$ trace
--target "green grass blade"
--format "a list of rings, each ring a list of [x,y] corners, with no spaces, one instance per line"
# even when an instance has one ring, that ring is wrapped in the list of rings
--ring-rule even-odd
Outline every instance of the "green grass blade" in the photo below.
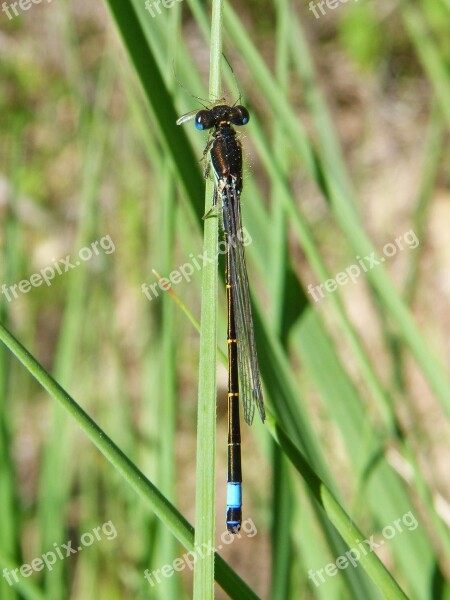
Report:
[[[204,193],[203,183],[198,171],[191,168],[197,162],[184,129],[176,126],[177,114],[173,106],[172,98],[168,91],[155,58],[147,41],[140,21],[130,0],[106,0],[119,30],[128,53],[139,77],[151,110],[152,120],[155,125],[160,138],[168,155],[172,157],[175,170],[186,195],[189,199],[196,215],[201,218],[203,206],[201,200]]]
[[[445,62],[434,40],[427,30],[427,21],[423,12],[415,3],[409,1],[402,4],[402,11],[403,21],[420,60],[435,92],[441,110],[446,120],[448,129],[450,127],[450,80],[448,66]]]
[[[273,442],[272,455],[272,470],[274,474],[272,488],[272,518],[271,529],[272,545],[271,549],[272,555],[271,598],[275,600],[283,600],[291,595],[292,542],[293,516],[294,507],[291,478],[291,472],[279,446]],[[287,231],[287,221],[284,206],[278,201],[279,191],[278,181],[272,181],[271,200],[272,244],[272,256],[267,273],[274,293],[272,300],[273,332],[287,343],[287,332],[285,314],[287,285],[289,277]],[[290,13],[288,0],[279,0],[276,4],[276,73],[278,83],[286,93],[289,89],[289,67],[288,36]],[[272,149],[273,155],[278,157],[284,173],[288,170],[288,155],[286,151],[286,141],[284,132],[280,130],[275,121],[273,129],[273,142]]]
[[[20,520],[20,508],[17,501],[15,489],[16,485],[16,471],[13,458],[12,437],[10,418],[12,408],[8,399],[8,392],[11,382],[11,371],[10,364],[11,356],[3,346],[0,350],[0,499],[0,555],[16,560],[20,560],[19,547],[16,541],[18,530],[17,525]],[[1,252],[1,263],[0,276],[3,281],[13,281],[17,279],[19,257],[21,252],[21,237],[15,211],[19,189],[20,175],[20,160],[22,151],[20,142],[22,135],[21,129],[17,128],[12,145],[10,172],[12,176],[12,184],[7,196],[7,208],[5,222],[5,232],[4,247]],[[0,300],[0,322],[8,322],[9,308],[6,298],[2,296]],[[4,600],[16,600],[16,595],[14,589],[4,586]],[[3,561],[5,567],[10,565]]]
[[[218,217],[205,219],[203,252],[213,259],[202,271],[202,291],[199,380],[197,430],[196,504],[196,545],[203,548],[214,542],[215,530],[215,456],[216,434],[216,370],[218,275]],[[222,50],[222,0],[213,0],[212,7],[211,42],[210,57],[210,79],[209,92],[212,97],[220,97],[221,89],[220,67]],[[208,600],[214,598],[214,563],[210,555],[196,563],[194,574],[194,588],[193,597],[197,600]],[[209,210],[212,203],[214,184],[210,178],[206,183],[205,200],[205,215]]]
[[[176,472],[176,429],[178,408],[177,397],[176,370],[177,357],[176,334],[174,316],[174,306],[170,301],[162,304],[161,335],[161,345],[162,351],[159,358],[160,376],[159,413],[161,417],[159,425],[161,439],[165,441],[161,446],[160,477],[160,490],[173,502],[176,493],[175,484],[177,479]],[[170,272],[173,265],[176,218],[176,190],[171,161],[166,158],[162,171],[162,212],[161,243],[157,245],[162,249],[162,265],[165,272]],[[170,564],[172,557],[176,555],[176,546],[174,538],[166,528],[161,528],[161,551],[157,558],[161,564]],[[168,56],[174,55],[174,48],[180,29],[180,6],[176,5],[170,14],[170,22],[167,31],[167,42]],[[171,577],[165,586],[164,593],[172,597],[178,597],[180,593],[180,582],[178,578]],[[170,60],[167,60],[167,69],[171,68]]]
[[[191,552],[195,550],[194,541],[194,529],[175,508],[115,444],[95,422],[56,381],[52,378],[42,366],[20,343],[4,326],[0,324],[0,339],[47,392],[71,415],[87,436],[126,481],[131,488],[149,505],[156,515],[186,549]],[[253,592],[225,562],[215,553],[216,577],[219,584],[233,599],[248,598],[249,600],[258,598]]]
[[[313,310],[302,319],[295,336],[298,340],[299,357],[306,370],[314,376],[326,407],[328,418],[338,427],[354,474],[355,500],[352,515],[366,514],[368,508],[376,523],[382,524],[389,523],[411,510],[411,492],[423,487],[423,478],[405,441],[393,439],[393,433],[377,430],[368,418],[366,409],[348,376],[342,368],[329,337],[317,326],[318,316]],[[397,556],[398,568],[402,571],[410,589],[417,590],[419,596],[425,596],[433,565],[432,541],[426,528],[416,530],[413,545],[406,537],[400,536],[394,542],[400,547]],[[386,451],[393,444],[398,446],[415,475],[414,483],[407,485],[392,466]],[[422,494],[422,499],[428,515],[434,515],[433,503]],[[444,547],[448,546],[447,538],[438,522],[434,530],[441,533],[440,542]]]
[[[363,533],[358,529],[349,516],[343,509],[332,493],[318,477],[311,468],[307,461],[285,433],[275,422],[272,417],[268,415],[267,426],[271,434],[281,446],[291,462],[306,482],[316,500],[324,509],[328,517],[350,548],[357,546],[360,541],[365,539]],[[407,597],[394,579],[381,562],[375,553],[371,552],[365,555],[362,553],[360,560],[362,566],[386,598],[393,600],[405,600]]]
[[[253,314],[256,334],[259,343],[258,348],[258,354],[266,388],[268,392],[280,426],[287,431],[290,438],[300,447],[315,471],[327,485],[329,489],[338,489],[329,471],[317,437],[310,425],[309,419],[299,397],[295,382],[295,378],[279,341],[274,339],[269,328],[266,324],[258,303],[253,302]],[[318,511],[316,517],[325,535],[333,556],[339,556],[344,550],[342,542],[322,513]],[[351,591],[357,597],[362,594],[366,598],[373,597],[360,571],[345,571],[344,576]]]

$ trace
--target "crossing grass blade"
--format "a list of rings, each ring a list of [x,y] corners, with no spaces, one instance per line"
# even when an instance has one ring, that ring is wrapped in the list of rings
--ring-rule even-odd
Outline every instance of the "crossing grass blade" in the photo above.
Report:
[[[148,504],[158,517],[185,548],[191,552],[195,550],[194,541],[194,529],[175,508],[115,444],[95,422],[75,401],[46,371],[39,363],[4,326],[0,324],[0,339],[39,383],[72,417],[92,442],[108,460],[137,494]],[[217,581],[226,592],[233,598],[244,598],[253,599],[258,598],[248,587],[229,567],[218,555],[213,554]]]
[[[328,488],[317,477],[299,451],[286,435],[280,427],[276,425],[269,415],[268,425],[271,435],[275,438],[298,471],[305,479],[315,498],[324,509],[328,516],[350,548],[356,547],[364,537],[363,533],[359,530],[342,508]],[[375,553],[371,552],[366,554],[362,553],[361,564],[386,598],[398,600],[407,599],[407,597],[394,579],[384,566]]]

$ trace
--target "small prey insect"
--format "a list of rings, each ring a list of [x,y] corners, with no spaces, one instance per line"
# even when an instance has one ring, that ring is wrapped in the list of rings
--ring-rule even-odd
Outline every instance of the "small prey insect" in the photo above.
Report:
[[[204,157],[209,152],[215,179],[213,207],[220,201],[222,210],[224,236],[226,244],[226,266],[225,275],[228,321],[227,335],[228,357],[228,447],[227,530],[235,534],[240,530],[242,518],[242,490],[241,445],[239,410],[239,396],[242,400],[245,422],[252,423],[256,406],[264,423],[265,413],[254,332],[249,287],[244,250],[240,199],[243,185],[242,166],[242,147],[233,126],[246,125],[249,121],[249,114],[246,108],[240,105],[217,104],[211,108],[189,113],[177,120],[178,125],[194,118],[196,129],[204,130],[214,129],[204,151]]]

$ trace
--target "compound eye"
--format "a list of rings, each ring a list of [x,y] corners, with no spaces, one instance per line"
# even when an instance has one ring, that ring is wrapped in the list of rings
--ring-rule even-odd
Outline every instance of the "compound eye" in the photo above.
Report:
[[[195,119],[195,127],[199,130],[205,130],[211,128],[214,124],[214,119],[210,111],[206,110],[201,110],[196,114]]]
[[[248,110],[243,106],[239,105],[233,108],[231,123],[236,126],[246,125],[249,121],[250,116]]]

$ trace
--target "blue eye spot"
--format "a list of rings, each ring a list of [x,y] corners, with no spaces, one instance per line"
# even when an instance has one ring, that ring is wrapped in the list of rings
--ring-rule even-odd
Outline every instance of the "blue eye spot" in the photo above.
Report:
[[[249,122],[249,118],[248,117],[244,117],[242,120],[242,124],[245,125]]]
[[[203,124],[201,122],[197,121],[195,121],[195,127],[199,130],[203,130]]]

